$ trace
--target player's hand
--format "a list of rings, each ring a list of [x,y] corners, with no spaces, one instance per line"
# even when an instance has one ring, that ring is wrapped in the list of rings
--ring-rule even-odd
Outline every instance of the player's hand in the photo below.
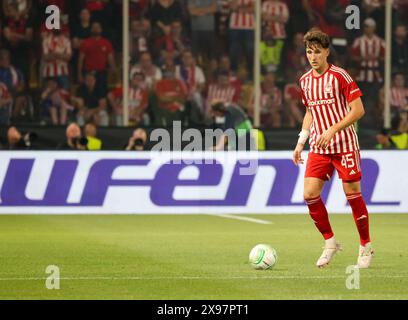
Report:
[[[329,145],[335,134],[335,131],[332,127],[330,128],[324,132],[323,133],[318,139],[316,143],[316,146],[320,148],[326,149]]]
[[[303,147],[305,147],[301,144],[297,144],[297,145],[293,153],[293,161],[295,165],[303,164],[304,162],[304,161],[301,157],[301,152],[303,151]]]

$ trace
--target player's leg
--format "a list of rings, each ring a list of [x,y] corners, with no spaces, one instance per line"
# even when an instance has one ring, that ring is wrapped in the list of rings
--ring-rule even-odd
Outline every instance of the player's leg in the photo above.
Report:
[[[360,237],[360,243],[358,263],[359,267],[363,268],[367,268],[370,264],[372,258],[373,252],[371,245],[369,230],[369,217],[366,205],[361,193],[361,186],[360,182],[361,178],[360,155],[358,150],[352,152],[340,155],[332,162],[339,174],[339,176],[343,181],[343,189],[353,213],[353,215]]]
[[[369,216],[367,208],[365,202],[361,193],[361,188],[360,181],[351,182],[343,181],[343,188],[350,206],[352,210],[354,219],[359,233],[360,239],[360,244],[357,265],[361,268],[368,268],[371,262],[374,252],[372,248],[370,237],[369,228]]]
[[[320,232],[325,240],[327,240],[333,237],[333,232],[330,224],[327,210],[320,196],[322,189],[324,185],[324,180],[318,178],[312,177],[307,177],[304,181],[304,198],[307,205],[309,209],[309,213],[317,228]]]
[[[319,267],[327,266],[336,252],[340,249],[340,245],[335,238],[330,224],[327,210],[320,196],[325,180],[328,180],[332,175],[334,168],[331,162],[330,156],[317,154],[313,153],[309,153],[306,169],[304,184],[304,197],[309,209],[309,213],[317,228],[325,239],[325,244],[323,252],[316,264]]]

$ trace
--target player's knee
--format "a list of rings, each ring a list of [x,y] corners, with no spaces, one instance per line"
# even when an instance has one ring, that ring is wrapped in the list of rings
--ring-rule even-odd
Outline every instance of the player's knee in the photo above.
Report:
[[[305,201],[309,200],[314,199],[320,196],[320,193],[316,191],[312,190],[305,190],[303,196]]]
[[[343,183],[343,189],[345,193],[345,194],[356,193],[361,192],[360,182],[353,182],[351,183]]]

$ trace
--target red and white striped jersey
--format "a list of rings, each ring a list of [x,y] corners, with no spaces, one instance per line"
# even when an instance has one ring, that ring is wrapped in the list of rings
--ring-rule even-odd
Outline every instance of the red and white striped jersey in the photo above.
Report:
[[[407,106],[408,104],[408,88],[404,87],[392,87],[391,89],[390,102],[391,106],[396,107],[403,108]]]
[[[262,7],[262,13],[270,17],[279,18],[283,19],[282,22],[274,21],[265,21],[264,25],[266,29],[270,32],[274,39],[286,39],[287,35],[286,34],[285,25],[289,18],[289,11],[287,6],[285,2],[279,1],[267,1],[263,2]]]
[[[352,54],[363,59],[360,63],[360,70],[356,80],[363,82],[381,82],[383,81],[380,68],[380,58],[385,56],[385,44],[383,39],[375,35],[371,38],[369,38],[365,35],[364,35],[356,39],[355,40],[352,47]]]
[[[209,106],[215,101],[229,102],[228,103],[236,102],[238,98],[237,93],[237,89],[234,85],[230,85],[226,87],[221,87],[215,83],[210,85],[209,84],[207,95],[207,105]]]
[[[42,45],[44,55],[52,53],[55,53],[72,55],[72,50],[71,43],[68,37],[64,35],[54,36],[51,34],[44,38]],[[43,77],[51,77],[64,76],[69,74],[68,62],[60,59],[54,59],[50,61],[44,61],[43,70]]]
[[[253,9],[253,13],[250,13],[235,11],[232,12],[230,18],[230,26],[229,24],[230,29],[240,29],[253,30],[255,26],[255,14],[254,10],[255,6],[255,0],[238,0],[238,5],[240,8],[244,8]]]
[[[148,104],[148,89],[143,87],[141,88],[135,88],[129,87],[128,95],[129,113],[131,118],[135,111],[140,108],[145,109]],[[109,92],[115,100],[120,101],[120,105],[114,106],[114,112],[119,115],[123,114],[123,87],[119,87]]]
[[[355,82],[345,70],[334,65],[330,64],[328,69],[321,76],[315,76],[312,69],[303,75],[299,80],[301,89],[302,98],[302,102],[312,114],[313,120],[310,131],[309,143],[311,152],[322,154],[335,154],[351,152],[359,149],[358,139],[354,124],[336,133],[329,145],[327,149],[319,148],[315,145],[321,134],[335,124],[339,122],[348,114],[350,109],[348,104],[363,95]]]

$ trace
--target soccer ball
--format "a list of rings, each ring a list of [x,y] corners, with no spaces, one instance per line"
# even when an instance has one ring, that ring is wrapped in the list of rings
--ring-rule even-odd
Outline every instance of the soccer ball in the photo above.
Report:
[[[274,248],[273,249],[270,245],[264,244],[257,244],[251,251],[249,255],[249,261],[251,265],[254,269],[260,270],[264,270],[273,268],[277,261],[277,254]]]

